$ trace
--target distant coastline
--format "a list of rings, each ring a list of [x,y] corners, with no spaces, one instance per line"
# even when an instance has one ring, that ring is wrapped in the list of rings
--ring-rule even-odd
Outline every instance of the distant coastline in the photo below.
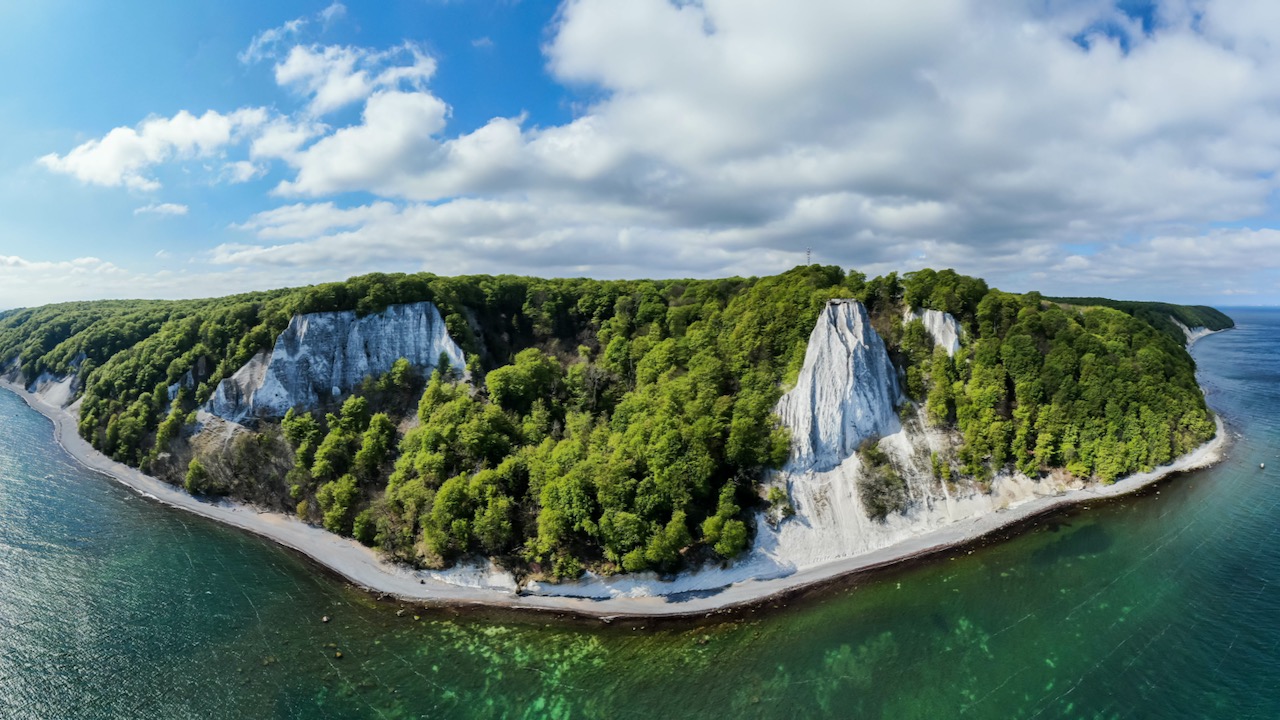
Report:
[[[1229,435],[1220,417],[1216,417],[1216,436],[1194,451],[1152,471],[1128,476],[1110,485],[1093,485],[1056,495],[1042,496],[992,514],[939,528],[873,552],[796,570],[786,576],[744,580],[733,577],[732,568],[699,571],[724,574],[725,586],[710,591],[661,593],[663,581],[653,581],[655,593],[640,597],[588,597],[520,594],[513,591],[506,574],[494,567],[470,566],[444,572],[420,571],[383,561],[372,549],[286,515],[227,500],[207,502],[100,454],[78,435],[73,414],[11,382],[0,380],[0,386],[14,393],[53,423],[55,440],[84,467],[103,474],[156,501],[259,535],[299,552],[349,582],[373,594],[388,595],[411,603],[456,607],[477,607],[579,616],[604,620],[696,618],[736,612],[853,575],[885,568],[957,548],[1036,517],[1071,506],[1135,493],[1169,476],[1209,466],[1221,460]]]

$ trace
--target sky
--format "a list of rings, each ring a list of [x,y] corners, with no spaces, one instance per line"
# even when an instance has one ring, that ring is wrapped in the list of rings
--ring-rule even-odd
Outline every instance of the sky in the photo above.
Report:
[[[197,297],[334,280],[366,272],[514,273],[544,276],[697,277],[774,274],[811,259],[873,274],[949,266],[1007,290],[1233,305],[1280,304],[1280,4],[1269,0],[917,0],[909,4],[834,0],[447,0],[170,2],[43,0],[0,4],[0,308],[106,297]]]

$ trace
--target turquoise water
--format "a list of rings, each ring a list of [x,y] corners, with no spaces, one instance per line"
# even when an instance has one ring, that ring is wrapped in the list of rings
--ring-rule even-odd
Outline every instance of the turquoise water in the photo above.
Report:
[[[294,555],[258,539],[156,504],[76,465],[52,442],[49,422],[0,391],[0,718],[779,717],[1280,718],[1280,311],[1233,311],[1240,329],[1201,340],[1195,352],[1213,403],[1241,436],[1219,467],[1179,477],[1144,495],[1057,516],[1009,540],[855,583],[786,608],[711,626],[644,629],[571,625],[536,617],[471,617],[440,612],[415,617],[336,582]]]

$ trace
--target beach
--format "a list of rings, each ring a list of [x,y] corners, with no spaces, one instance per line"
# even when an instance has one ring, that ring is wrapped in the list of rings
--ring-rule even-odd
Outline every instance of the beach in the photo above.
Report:
[[[557,613],[605,619],[698,617],[740,610],[854,574],[863,573],[972,543],[1000,530],[1059,509],[1136,492],[1173,474],[1206,467],[1220,460],[1229,437],[1221,418],[1216,418],[1216,436],[1196,450],[1150,472],[1134,474],[1109,485],[1091,485],[1057,495],[1041,496],[989,514],[942,527],[875,551],[809,567],[801,567],[784,575],[744,580],[742,568],[704,569],[696,573],[699,589],[723,583],[718,589],[683,590],[684,583],[659,580],[633,580],[630,594],[602,594],[590,584],[578,584],[593,597],[519,593],[510,575],[492,566],[470,565],[447,571],[421,571],[382,560],[373,549],[286,515],[227,500],[205,501],[101,454],[78,434],[76,420],[70,411],[5,380],[0,386],[12,391],[53,423],[56,441],[78,462],[156,501],[262,536],[302,554],[351,583],[372,592],[423,605],[472,606]]]

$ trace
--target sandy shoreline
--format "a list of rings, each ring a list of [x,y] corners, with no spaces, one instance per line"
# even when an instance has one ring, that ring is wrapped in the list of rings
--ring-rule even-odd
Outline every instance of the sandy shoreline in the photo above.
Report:
[[[459,607],[465,606],[561,613],[608,619],[698,617],[755,605],[847,576],[895,564],[971,543],[1002,529],[1063,507],[1133,493],[1170,475],[1209,466],[1220,460],[1229,435],[1219,417],[1216,436],[1197,450],[1151,472],[1132,475],[1108,486],[1091,486],[1053,496],[1043,496],[1006,509],[927,532],[873,552],[796,570],[782,577],[734,582],[720,589],[683,594],[600,598],[518,594],[503,588],[500,579],[479,569],[462,584],[439,580],[431,574],[382,561],[372,549],[285,515],[230,501],[207,502],[100,454],[78,435],[72,414],[13,383],[0,380],[0,386],[20,396],[31,407],[53,422],[55,439],[78,462],[162,503],[257,534],[299,552],[348,581],[373,593],[384,593],[411,602]]]

